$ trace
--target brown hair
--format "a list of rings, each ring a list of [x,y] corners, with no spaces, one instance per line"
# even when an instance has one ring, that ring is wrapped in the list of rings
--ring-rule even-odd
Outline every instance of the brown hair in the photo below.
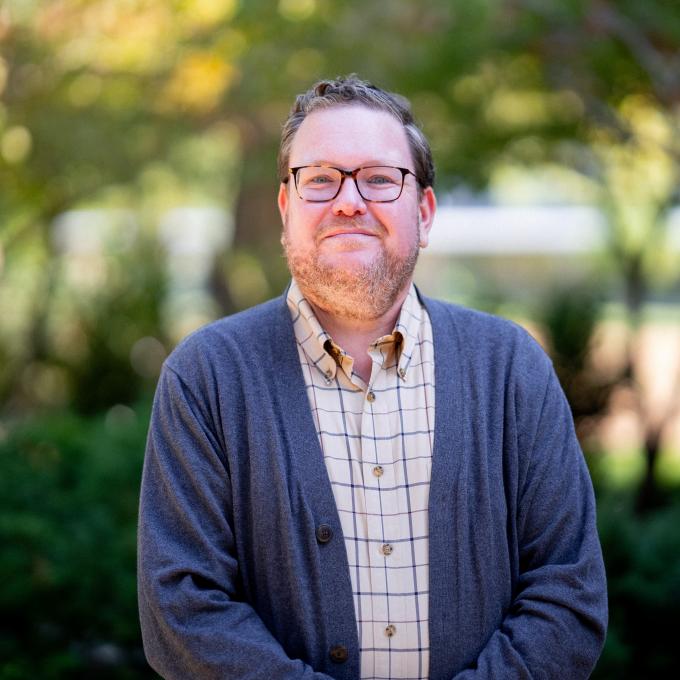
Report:
[[[403,96],[383,90],[352,74],[345,77],[339,77],[334,80],[323,80],[318,82],[307,91],[297,96],[288,118],[283,125],[278,160],[279,179],[284,182],[288,176],[290,150],[295,134],[307,115],[316,110],[342,105],[358,104],[369,108],[388,112],[403,124],[411,152],[415,168],[415,174],[421,189],[431,187],[434,182],[435,171],[430,146],[424,134],[414,120],[409,101]]]

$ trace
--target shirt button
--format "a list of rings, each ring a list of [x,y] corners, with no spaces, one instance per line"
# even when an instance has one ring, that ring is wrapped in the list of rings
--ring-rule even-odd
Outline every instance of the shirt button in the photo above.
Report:
[[[325,375],[326,380],[329,381],[332,379],[333,375],[332,371],[329,369],[327,370],[326,370],[324,375]]]
[[[316,537],[319,543],[326,543],[330,541],[333,535],[332,528],[326,524],[322,524],[317,527],[316,532]]]
[[[329,651],[329,655],[332,661],[338,664],[346,662],[349,656],[347,648],[343,645],[336,645],[331,647]]]
[[[388,556],[392,554],[393,550],[393,546],[389,544],[384,544],[380,547],[380,551],[383,555]]]
[[[387,625],[384,632],[387,637],[393,637],[396,633],[396,628],[397,627],[392,624],[388,624],[390,625]]]
[[[406,375],[406,371],[405,368],[400,368],[399,370],[399,374],[402,379],[405,379]]]
[[[366,397],[367,401],[372,402],[374,402],[376,398],[375,394],[373,391],[369,391]]]
[[[374,476],[378,477],[382,476],[384,472],[384,468],[379,465],[374,467],[372,471],[374,475]]]

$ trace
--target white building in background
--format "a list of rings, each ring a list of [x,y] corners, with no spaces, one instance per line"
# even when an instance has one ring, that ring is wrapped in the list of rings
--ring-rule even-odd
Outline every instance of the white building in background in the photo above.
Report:
[[[601,212],[593,206],[555,205],[540,206],[466,205],[455,206],[445,205],[438,208],[431,233],[429,251],[438,255],[512,256],[517,255],[550,255],[557,256],[589,254],[601,251],[606,247],[606,222]],[[680,253],[680,207],[674,209],[669,216],[669,232],[671,248]]]
[[[540,300],[550,288],[596,280],[599,287],[606,289],[610,285],[613,296],[620,283],[603,257],[607,250],[607,225],[601,210],[587,205],[494,205],[474,203],[469,205],[445,204],[438,207],[430,237],[430,245],[421,253],[415,279],[428,294],[474,305],[485,299],[498,301],[503,300],[532,304]],[[680,253],[680,207],[671,212],[669,219],[668,245],[674,253]]]
[[[429,249],[430,253],[442,255],[509,256],[516,255],[574,255],[591,253],[604,248],[605,228],[604,219],[597,209],[587,206],[496,206],[474,205],[470,206],[443,206],[438,209],[431,233]]]

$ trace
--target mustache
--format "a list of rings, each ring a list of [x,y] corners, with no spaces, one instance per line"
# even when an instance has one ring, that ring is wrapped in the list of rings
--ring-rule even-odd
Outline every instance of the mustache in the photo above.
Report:
[[[385,233],[385,229],[381,224],[373,222],[368,223],[352,218],[345,219],[333,219],[320,225],[315,235],[318,240],[322,239],[328,234],[338,230],[353,229],[377,236],[381,236]]]

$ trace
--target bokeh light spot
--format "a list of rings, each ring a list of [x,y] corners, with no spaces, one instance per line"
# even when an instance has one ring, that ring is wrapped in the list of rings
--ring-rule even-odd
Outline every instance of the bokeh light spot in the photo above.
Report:
[[[137,417],[134,410],[128,406],[121,404],[116,404],[107,411],[105,418],[105,425],[108,430],[113,431],[133,425],[136,421]]]
[[[158,376],[167,354],[166,349],[158,339],[148,336],[140,339],[135,342],[130,352],[130,361],[133,368],[140,376],[150,379]]]
[[[308,18],[316,11],[316,0],[279,0],[279,13],[285,18],[291,21],[300,21]]]
[[[28,129],[23,126],[12,126],[2,136],[0,143],[0,151],[5,161],[9,164],[16,164],[20,163],[26,159],[30,153],[32,146],[32,138]]]
[[[65,371],[59,367],[40,362],[32,362],[26,366],[21,375],[21,384],[25,392],[31,400],[40,404],[56,407],[65,405],[70,397]]]
[[[186,14],[190,16],[192,23],[202,26],[210,26],[222,21],[230,20],[234,15],[238,7],[237,0],[186,0],[185,5]]]
[[[223,94],[234,82],[238,74],[237,70],[232,64],[209,52],[198,52],[189,55],[179,63],[165,91],[161,105],[171,109],[175,107],[199,113],[204,113],[214,109],[218,104]]]

